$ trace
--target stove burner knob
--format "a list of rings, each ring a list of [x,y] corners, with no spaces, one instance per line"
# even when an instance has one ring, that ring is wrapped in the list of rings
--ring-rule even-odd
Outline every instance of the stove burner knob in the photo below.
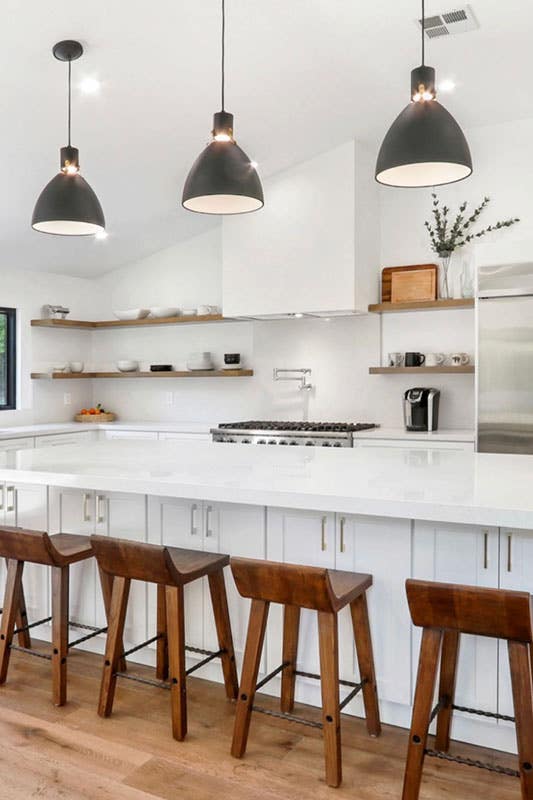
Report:
[[[305,446],[314,446],[314,442],[310,440],[305,443]]]
[[[282,440],[278,443],[281,445],[286,445],[289,443],[285,440]]]
[[[262,445],[266,444],[266,440],[262,439],[257,442],[259,443],[257,444]]]
[[[225,441],[229,443],[234,443],[235,441],[235,439],[230,437],[230,438],[225,439],[227,440]]]
[[[324,442],[322,446],[325,447],[331,447],[331,443],[327,441],[325,442]]]
[[[242,442],[240,443],[244,443],[247,444],[251,443],[251,440],[249,439],[244,439],[240,441]]]
[[[290,444],[291,446],[295,446],[299,444],[298,443],[297,441],[291,441]]]
[[[275,439],[269,439],[267,444],[274,445],[277,443]]]
[[[333,446],[336,447],[340,447],[342,446],[340,442],[335,442]]]

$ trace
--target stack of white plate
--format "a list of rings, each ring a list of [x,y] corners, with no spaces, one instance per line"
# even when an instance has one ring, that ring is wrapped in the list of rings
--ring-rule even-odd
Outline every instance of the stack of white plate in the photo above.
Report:
[[[210,352],[193,352],[189,354],[186,364],[187,369],[191,371],[202,370],[210,370],[214,369],[212,358]]]

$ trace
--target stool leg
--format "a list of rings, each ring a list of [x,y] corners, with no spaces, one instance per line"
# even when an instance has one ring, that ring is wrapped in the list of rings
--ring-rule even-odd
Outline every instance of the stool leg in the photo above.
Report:
[[[441,708],[437,716],[435,747],[438,751],[448,752],[450,744],[450,732],[453,710],[452,706],[454,702],[460,635],[458,631],[446,630],[443,635],[441,659],[439,690],[439,701]]]
[[[508,647],[514,707],[516,722],[516,731],[519,759],[519,766],[522,800],[533,800],[533,705],[532,680],[528,648],[526,643],[515,641],[508,641]]]
[[[218,639],[219,647],[223,652],[221,656],[221,661],[227,698],[231,700],[236,700],[238,696],[238,680],[236,668],[232,634],[227,598],[226,588],[223,571],[221,570],[208,576],[209,587]]]
[[[22,581],[20,587],[19,607],[16,618],[16,627],[20,629],[28,625],[28,620]],[[18,646],[26,648],[31,648],[31,637],[29,631],[25,630],[18,633]],[[7,567],[10,559],[5,558]]]
[[[52,664],[53,704],[60,707],[66,703],[67,683],[68,628],[69,592],[69,566],[62,567],[52,567]]]
[[[283,635],[283,649],[282,662],[290,664],[282,671],[281,684],[281,701],[280,703],[281,711],[285,713],[292,713],[294,706],[295,687],[296,679],[296,668],[300,619],[300,607],[291,605],[284,605],[284,612]]]
[[[185,644],[184,595],[183,586],[166,586],[167,631],[168,635],[169,671],[171,686],[171,705],[173,737],[179,741],[183,740],[187,733],[187,704],[186,683]]]
[[[363,593],[350,604],[351,615],[360,675],[360,679],[363,683],[362,689],[366,720],[368,733],[372,736],[380,736],[381,728],[372,643],[366,597],[366,593]]]
[[[156,642],[156,676],[158,680],[165,681],[168,679],[169,664],[168,659],[167,619],[167,615],[165,591],[165,585],[157,585],[157,635],[161,637]]]
[[[130,579],[114,575],[109,616],[109,621],[105,656],[100,691],[98,714],[103,717],[109,716],[112,710],[116,685],[116,674],[123,649],[123,633],[127,608],[130,584]]]
[[[339,786],[342,780],[339,684],[338,649],[338,636],[337,615],[330,612],[318,612],[320,663],[322,702],[323,729],[326,773],[326,782],[328,786],[335,787]]]
[[[113,576],[105,571],[98,565],[99,574],[102,593],[107,623],[109,628],[109,620],[113,583]],[[127,667],[125,658],[121,656],[118,666],[118,671],[126,671]],[[121,641],[121,654],[124,650],[123,644]]]
[[[11,559],[8,562],[7,576],[4,597],[3,609],[0,632],[0,684],[5,683],[9,666],[10,652],[16,618],[20,605],[20,594],[22,583],[22,575],[24,562]]]
[[[442,635],[442,630],[428,629],[423,630],[412,718],[404,779],[402,800],[418,800],[427,738],[430,721]]]
[[[251,603],[249,622],[241,678],[238,703],[237,704],[231,753],[234,757],[239,758],[243,756],[246,750],[257,679],[263,646],[269,609],[269,602],[254,599]]]

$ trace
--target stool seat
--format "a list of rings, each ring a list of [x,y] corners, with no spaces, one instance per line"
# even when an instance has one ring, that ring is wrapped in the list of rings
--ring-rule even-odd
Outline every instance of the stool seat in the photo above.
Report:
[[[368,590],[372,584],[372,576],[368,574],[354,573],[337,570],[328,570],[329,579],[332,591],[334,595],[334,605],[338,611]]]
[[[89,537],[75,534],[65,533],[60,533],[49,536],[50,540],[54,548],[60,556],[62,565],[71,564],[91,557],[93,553],[91,543]]]
[[[230,560],[228,555],[171,547],[167,547],[166,552],[172,567],[179,577],[179,585],[184,585],[199,578],[216,572],[229,565]]]

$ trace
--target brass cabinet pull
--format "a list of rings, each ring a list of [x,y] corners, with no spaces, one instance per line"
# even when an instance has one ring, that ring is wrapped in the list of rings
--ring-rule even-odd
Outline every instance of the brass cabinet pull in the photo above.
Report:
[[[191,509],[190,532],[191,536],[197,535],[196,517],[197,505],[194,503],[191,507]]]
[[[206,511],[206,538],[208,537],[212,537],[213,535],[213,531],[210,525],[211,514],[212,510],[212,506],[207,506]]]
[[[7,504],[6,511],[9,512],[14,511],[15,507],[15,486],[7,486]],[[10,492],[11,494],[11,501],[10,498]]]
[[[511,573],[512,569],[512,533],[508,533],[507,540],[507,572]]]
[[[484,569],[488,569],[488,531],[486,530],[483,532],[484,536],[484,552],[483,563]]]
[[[102,495],[97,495],[97,522],[102,524],[105,520],[105,502],[106,498]]]
[[[83,510],[83,522],[87,522],[91,521],[91,517],[89,505],[91,498],[91,493],[83,493],[83,502],[82,506]]]
[[[341,517],[340,522],[340,548],[339,546],[340,553],[344,553],[346,549],[345,546],[345,525],[346,521],[345,517]]]
[[[5,509],[4,508],[5,500],[4,501],[5,493],[5,486],[2,485],[0,488],[0,511]]]
[[[327,517],[323,515],[321,522],[321,548],[322,552],[327,550],[326,531]]]

